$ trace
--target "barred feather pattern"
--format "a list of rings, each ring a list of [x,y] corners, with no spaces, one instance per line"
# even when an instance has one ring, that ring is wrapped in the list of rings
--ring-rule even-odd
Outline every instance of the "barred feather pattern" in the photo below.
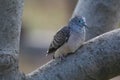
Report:
[[[68,41],[70,34],[70,27],[66,26],[64,27],[57,32],[54,37],[53,40],[50,45],[48,52],[49,53],[47,54],[52,53],[54,52],[66,42]]]

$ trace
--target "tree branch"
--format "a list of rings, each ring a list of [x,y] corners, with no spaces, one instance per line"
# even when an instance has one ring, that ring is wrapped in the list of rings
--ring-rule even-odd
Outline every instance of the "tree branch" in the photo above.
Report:
[[[63,61],[62,62],[58,60],[53,60],[46,64],[41,67],[35,71],[27,75],[28,76],[28,80],[107,80],[116,76],[120,74],[120,29],[118,29],[106,33],[88,41],[89,42],[85,42],[81,48],[77,51],[76,50],[75,54],[69,56]]]
[[[120,14],[120,0],[79,0],[76,7],[74,12],[73,15],[74,16],[76,15],[83,16],[85,17],[89,28],[87,31],[86,40],[88,40],[99,35],[114,29],[118,27],[119,26],[120,16],[119,18]]]
[[[21,20],[23,5],[23,0],[0,0],[0,28],[0,80],[22,80],[24,78],[24,74],[20,73],[18,66],[18,62],[19,46],[20,35],[21,25]]]
[[[21,19],[23,3],[23,0],[0,0],[1,5],[0,6],[0,80],[26,80],[25,78],[27,78],[27,80],[103,80],[109,79],[119,74],[120,74],[120,29],[109,32],[95,38],[84,43],[82,47],[74,54],[67,57],[64,61],[60,62],[59,60],[53,60],[41,67],[35,71],[27,75],[26,76],[19,71],[18,64],[19,43],[19,38],[21,26]],[[107,0],[79,0],[78,6],[77,7],[73,16],[77,13],[79,15],[85,16],[87,18],[87,22],[89,27],[90,27],[88,32],[87,30],[87,39],[89,39],[107,31],[114,29],[117,24],[118,24],[119,15],[120,7],[119,9],[120,1],[118,0]]]

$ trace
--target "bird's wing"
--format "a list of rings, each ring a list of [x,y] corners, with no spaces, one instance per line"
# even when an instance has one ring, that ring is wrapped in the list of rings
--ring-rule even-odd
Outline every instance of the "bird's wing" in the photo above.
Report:
[[[66,27],[64,27],[57,32],[54,37],[53,40],[50,45],[49,49],[47,53],[50,54],[48,53],[53,53],[54,52],[66,42],[68,41],[70,34],[70,27],[64,26]]]

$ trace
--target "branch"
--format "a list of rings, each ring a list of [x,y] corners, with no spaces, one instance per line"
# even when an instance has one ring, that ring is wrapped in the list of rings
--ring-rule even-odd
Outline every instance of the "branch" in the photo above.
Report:
[[[18,62],[19,46],[20,35],[21,25],[21,20],[23,5],[23,0],[0,0],[0,80],[19,80],[23,79],[24,75],[25,74],[23,74],[19,71]]]
[[[120,19],[119,15],[120,17],[120,0],[79,0],[76,7],[74,12],[73,15],[74,17],[75,15],[84,16],[86,19],[87,23],[89,27],[89,29],[87,31],[86,40],[88,40],[97,36],[104,33],[114,29],[119,26]]]
[[[89,42],[85,42],[82,47],[75,52],[75,54],[69,56],[63,61],[62,62],[58,60],[53,60],[46,64],[41,67],[35,71],[27,75],[28,79],[29,80],[107,80],[116,76],[120,74],[120,29],[118,29],[106,33],[88,41]]]

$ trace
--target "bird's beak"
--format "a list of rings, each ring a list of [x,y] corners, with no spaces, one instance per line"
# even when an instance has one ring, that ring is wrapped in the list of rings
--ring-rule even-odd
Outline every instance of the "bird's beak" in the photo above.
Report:
[[[85,28],[89,29],[87,28],[89,28],[87,24],[84,24]]]
[[[85,26],[88,30],[89,27],[86,25]]]

